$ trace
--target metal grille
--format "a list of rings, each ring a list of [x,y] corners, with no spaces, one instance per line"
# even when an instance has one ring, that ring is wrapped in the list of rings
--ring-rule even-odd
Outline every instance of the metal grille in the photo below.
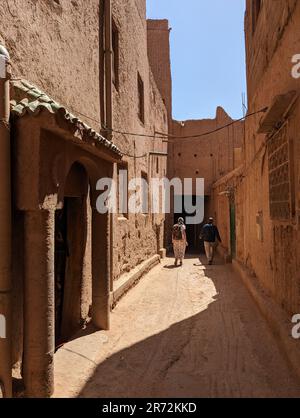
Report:
[[[292,216],[291,181],[290,168],[290,146],[287,131],[287,125],[284,125],[279,132],[274,135],[269,141],[268,146],[269,170],[269,183],[270,215],[273,220],[290,220]]]

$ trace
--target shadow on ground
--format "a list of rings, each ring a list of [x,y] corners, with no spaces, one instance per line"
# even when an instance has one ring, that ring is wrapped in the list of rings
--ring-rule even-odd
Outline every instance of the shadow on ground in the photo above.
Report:
[[[231,268],[222,264],[221,260],[217,258],[217,265],[205,267],[200,263],[206,258],[200,256],[199,266],[206,275],[199,276],[199,287],[205,276],[215,285],[217,294],[211,302],[202,306],[201,311],[180,322],[174,324],[164,331],[150,337],[114,354],[99,365],[90,379],[77,397],[125,398],[130,397],[175,397],[296,397],[300,395],[300,387],[278,350],[274,340],[248,294],[239,281],[231,272]],[[225,269],[229,269],[226,275],[222,273]],[[188,260],[194,256],[187,255]],[[199,264],[195,262],[193,269]]]

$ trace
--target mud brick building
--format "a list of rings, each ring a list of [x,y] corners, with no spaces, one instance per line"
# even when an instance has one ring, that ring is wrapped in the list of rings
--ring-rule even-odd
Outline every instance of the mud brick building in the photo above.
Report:
[[[148,59],[146,9],[146,2],[142,0],[85,1],[81,0],[38,1],[27,0],[9,7],[5,1],[0,4],[1,42],[9,52],[12,74],[1,80],[1,91],[6,99],[5,104],[6,125],[2,124],[0,133],[7,139],[1,157],[3,180],[1,190],[7,201],[12,200],[12,205],[1,205],[1,220],[3,228],[1,251],[0,307],[7,320],[7,339],[0,339],[0,378],[2,395],[11,396],[11,367],[15,378],[23,380],[26,397],[50,396],[53,390],[54,350],[91,319],[97,328],[109,329],[110,309],[140,276],[158,262],[163,251],[164,216],[147,213],[126,213],[126,201],[116,214],[99,214],[95,207],[99,192],[96,185],[99,178],[108,177],[118,182],[120,169],[128,172],[128,180],[141,177],[147,180],[166,175],[167,165],[166,145],[154,132],[168,133],[168,110],[155,82]],[[11,160],[11,167],[6,163]]]
[[[21,382],[26,397],[49,397],[53,392],[55,350],[91,321],[97,329],[110,329],[110,311],[122,296],[148,271],[159,262],[170,242],[171,227],[181,214],[156,214],[143,210],[139,213],[128,213],[129,194],[115,214],[100,214],[97,209],[98,179],[105,177],[113,178],[119,188],[122,183],[121,171],[128,172],[127,186],[131,179],[205,178],[205,216],[215,216],[222,238],[221,254],[250,282],[276,306],[268,317],[283,313],[285,324],[300,308],[300,248],[299,244],[300,200],[300,111],[299,98],[300,78],[293,77],[293,56],[300,53],[300,2],[296,0],[247,0],[245,21],[248,97],[248,114],[245,122],[233,121],[223,108],[217,107],[215,119],[176,121],[172,119],[172,86],[170,56],[170,28],[167,20],[146,20],[146,0],[24,0],[0,3],[0,65],[6,69],[0,83],[0,321],[0,369],[0,397],[20,394],[13,389]],[[200,224],[187,229],[190,247],[199,250]]]
[[[299,94],[300,80],[293,77],[293,57],[300,52],[300,3],[294,0],[288,1],[248,1],[245,20],[247,79],[248,91],[248,114],[259,112],[245,121],[245,138],[243,146],[243,166],[214,184],[214,197],[217,219],[222,231],[226,233],[226,255],[236,260],[235,265],[249,274],[253,281],[276,305],[283,313],[288,324],[292,315],[299,312],[300,302],[299,203],[299,113]]]
[[[170,58],[170,28],[167,20],[148,20],[147,24],[148,30],[148,55],[155,80],[167,109],[170,138],[167,143],[168,153],[167,171],[169,179],[178,178],[183,181],[185,177],[193,179],[194,187],[196,178],[205,178],[205,217],[212,216],[215,212],[212,201],[213,192],[212,185],[219,179],[242,164],[242,149],[244,134],[244,122],[233,123],[232,119],[220,106],[216,110],[216,115],[215,119],[178,121],[172,119],[172,84]],[[165,244],[167,248],[171,248],[171,227],[181,214],[184,218],[186,213],[178,214],[173,210],[171,214],[166,214],[165,231]],[[199,236],[201,225],[190,225],[187,231],[190,248],[199,249]],[[231,125],[226,129],[217,130],[226,125]],[[216,131],[208,135],[204,133]],[[195,186],[192,194],[195,196]],[[192,138],[183,139],[192,135]]]
[[[204,178],[204,215],[205,219],[215,215],[215,211],[213,201],[213,185],[216,181],[236,168],[241,164],[241,155],[244,130],[244,122],[234,122],[222,107],[218,107],[216,111],[216,115],[215,119],[194,120],[179,122],[180,121],[173,121],[172,128],[172,133],[173,137],[169,140],[173,143],[169,153],[170,164],[169,162],[170,178],[177,177],[181,179],[188,178],[193,179],[193,189],[192,193],[195,198],[197,192],[195,188],[197,178]],[[188,241],[191,248],[199,250],[199,235],[201,230],[202,224],[187,226]],[[175,214],[171,216],[170,223],[176,221],[179,215],[186,216],[186,214]],[[218,129],[228,125],[226,129]]]
[[[281,307],[289,314],[298,312],[300,303],[299,272],[300,250],[299,241],[299,119],[300,109],[298,100],[300,81],[292,76],[292,57],[300,51],[300,5],[298,1],[258,2],[248,2],[245,22],[246,38],[247,69],[249,112],[255,111],[268,106],[268,112],[262,117],[249,118],[246,124],[245,155],[245,165],[246,175],[244,185],[244,232],[243,261],[257,276],[260,283],[272,296]]]

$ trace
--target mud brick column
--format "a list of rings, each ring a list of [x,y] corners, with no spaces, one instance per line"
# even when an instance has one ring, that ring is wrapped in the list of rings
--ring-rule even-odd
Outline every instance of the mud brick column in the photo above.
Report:
[[[25,212],[25,277],[24,290],[25,294],[24,313],[24,359],[23,374],[26,392],[26,397],[51,397],[54,387],[54,365],[53,361],[55,345],[55,301],[54,282],[55,210],[38,210]]]
[[[108,330],[110,326],[110,237],[109,214],[99,214],[96,209],[93,208],[92,219],[92,320],[94,325],[99,329]]]
[[[10,398],[12,394],[12,334],[11,311],[11,293],[12,287],[11,264],[11,236],[12,232],[11,225],[11,154],[10,131],[9,121],[10,119],[10,86],[11,70],[9,62],[9,55],[4,46],[0,45],[1,48],[0,53],[0,316],[1,325],[0,340],[0,397]]]

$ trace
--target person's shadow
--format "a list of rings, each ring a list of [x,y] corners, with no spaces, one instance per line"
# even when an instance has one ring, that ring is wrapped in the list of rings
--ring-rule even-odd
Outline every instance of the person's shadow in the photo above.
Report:
[[[202,267],[206,269],[208,268],[209,269],[213,267],[213,266],[217,266],[224,265],[224,261],[222,259],[219,255],[220,254],[215,254],[212,264],[209,264],[206,256],[204,255],[206,254],[200,254],[200,255],[198,258],[199,262],[198,263],[194,263],[194,266],[201,267]]]
[[[167,269],[171,269],[169,270],[176,269],[181,267],[183,266],[179,265],[172,264],[170,265],[165,265],[164,268]]]

